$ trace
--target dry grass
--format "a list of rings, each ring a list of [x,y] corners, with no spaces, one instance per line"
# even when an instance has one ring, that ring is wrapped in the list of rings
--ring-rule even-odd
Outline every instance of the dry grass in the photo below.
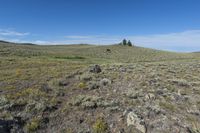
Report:
[[[62,131],[73,132],[83,131],[81,129],[90,129],[96,132],[107,132],[108,129],[112,132],[117,132],[123,128],[127,132],[125,120],[126,116],[121,116],[126,109],[133,109],[142,114],[148,114],[147,109],[147,105],[152,105],[152,109],[156,103],[156,111],[165,112],[166,120],[173,116],[178,120],[185,123],[197,132],[200,121],[199,119],[192,120],[194,114],[199,114],[192,110],[190,115],[186,112],[188,105],[196,105],[198,111],[200,107],[199,95],[200,93],[199,89],[200,85],[199,81],[200,63],[198,53],[176,53],[149,49],[137,47],[111,46],[78,45],[60,46],[50,46],[22,45],[8,44],[0,43],[0,93],[4,98],[0,99],[2,103],[6,101],[1,107],[0,119],[7,120],[13,118],[17,114],[26,121],[24,127],[29,131],[52,130],[56,132]],[[102,72],[98,74],[92,74],[88,72],[88,67],[94,64],[101,64]],[[41,127],[41,120],[35,119],[35,115],[49,118],[49,122],[54,127]],[[94,121],[96,116],[101,113],[105,115],[105,119],[97,119],[94,124],[87,121]],[[110,81],[108,85],[101,85],[105,79]],[[106,49],[111,49],[111,53],[106,53]],[[69,104],[72,100],[76,106]],[[170,119],[172,124],[177,122]],[[166,126],[172,127],[168,122]],[[148,98],[150,93],[153,98]],[[108,128],[108,125],[112,125],[112,128]],[[91,96],[89,97],[79,97],[81,96]],[[158,115],[158,120],[162,117]],[[191,121],[195,123],[192,126]]]

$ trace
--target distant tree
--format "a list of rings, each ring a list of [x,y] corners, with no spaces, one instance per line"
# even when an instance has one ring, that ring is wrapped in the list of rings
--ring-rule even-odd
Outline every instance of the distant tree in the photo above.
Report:
[[[125,39],[123,39],[122,43],[123,45],[127,45],[127,40]]]
[[[132,46],[132,44],[130,40],[129,40],[127,44],[128,46]]]

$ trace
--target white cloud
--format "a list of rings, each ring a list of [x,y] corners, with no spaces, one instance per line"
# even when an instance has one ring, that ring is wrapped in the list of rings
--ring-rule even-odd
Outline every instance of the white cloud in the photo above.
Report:
[[[139,46],[152,48],[164,50],[179,51],[200,51],[200,30],[190,30],[182,32],[163,34],[144,35],[138,36],[119,36],[99,35],[90,35],[92,36],[86,35],[88,36],[76,35],[64,36],[63,39],[59,40],[30,40],[30,38],[20,38],[20,36],[25,36],[29,34],[30,33],[22,33],[14,31],[6,32],[2,32],[2,30],[0,30],[0,39],[5,39],[9,41],[19,42],[25,42],[39,44],[44,45],[49,44],[47,45],[66,44],[78,44],[82,43],[89,44],[99,44],[103,45],[110,44],[119,43],[124,38],[130,39],[135,45]],[[10,37],[7,35],[15,35],[15,37]]]
[[[126,38],[131,40],[135,45],[139,46],[152,48],[165,50],[178,51],[200,51],[200,30],[189,30],[187,31],[179,32],[175,33],[161,34],[145,35],[137,36],[80,36],[73,36],[70,38],[65,38],[68,39],[64,41],[67,43],[81,43],[100,44],[112,44],[120,42],[123,38]]]
[[[88,39],[96,37],[97,36],[82,36],[73,35],[69,36],[65,36],[65,38],[70,39]]]
[[[100,35],[88,36],[72,35],[74,36],[65,36],[65,40],[64,42],[68,44],[84,43],[89,44],[99,44],[103,45],[117,43],[120,41],[121,37],[115,36]]]
[[[176,51],[180,49],[189,49],[187,50],[198,48],[200,51],[200,30],[190,30],[188,31],[181,32],[177,33],[161,34],[152,35],[140,36],[131,36],[127,38],[129,38],[135,42],[137,44],[141,46],[155,48],[163,49],[167,49],[176,50]]]
[[[31,34],[27,32],[18,32],[13,30],[5,29],[0,29],[0,36],[25,36]]]

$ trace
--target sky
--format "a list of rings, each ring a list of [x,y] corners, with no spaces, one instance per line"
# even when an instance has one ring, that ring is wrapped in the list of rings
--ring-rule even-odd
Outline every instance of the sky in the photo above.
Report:
[[[0,40],[3,40],[17,42],[26,42],[40,44],[44,45],[49,44],[77,44],[82,43],[104,45],[118,43],[124,38],[130,40],[138,46],[173,51],[183,52],[200,51],[200,0],[0,0]]]

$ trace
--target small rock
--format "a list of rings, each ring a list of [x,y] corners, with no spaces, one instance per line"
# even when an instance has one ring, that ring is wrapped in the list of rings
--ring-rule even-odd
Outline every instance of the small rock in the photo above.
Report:
[[[84,119],[82,117],[79,121],[80,124],[84,122]]]
[[[63,81],[59,81],[59,86],[66,86],[70,83],[68,81],[62,80]]]
[[[155,95],[151,93],[147,94],[146,94],[144,98],[146,100],[144,101],[153,100],[155,99]]]
[[[127,116],[127,125],[130,126],[132,125],[137,129],[143,133],[145,133],[146,130],[144,125],[142,124],[144,123],[142,119],[137,116],[134,112],[129,112]]]
[[[122,72],[126,72],[126,68],[121,67],[120,69],[119,67],[119,71]]]
[[[110,128],[113,128],[114,126],[113,122],[112,124],[109,125]]]
[[[113,89],[113,92],[116,93],[118,91],[115,89]]]
[[[102,71],[99,65],[94,65],[96,66],[91,67],[89,71],[93,73],[100,73]]]

